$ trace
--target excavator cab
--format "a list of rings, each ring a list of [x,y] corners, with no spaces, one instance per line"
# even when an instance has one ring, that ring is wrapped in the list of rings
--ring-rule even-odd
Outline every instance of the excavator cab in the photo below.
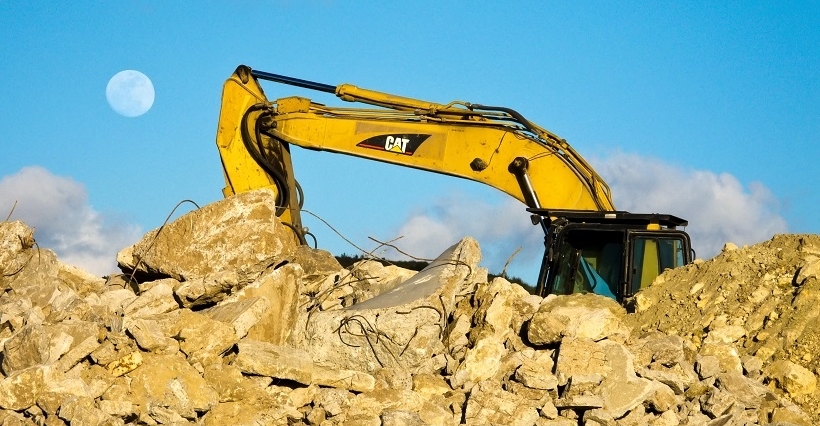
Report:
[[[533,215],[533,223],[542,225],[546,233],[544,255],[537,285],[537,293],[542,296],[550,294],[566,295],[577,293],[594,293],[612,298],[625,305],[629,305],[635,293],[648,286],[665,270],[685,265],[692,261],[691,243],[685,231],[676,228],[688,225],[687,221],[671,215],[651,214],[637,214],[619,211],[600,212],[594,211],[565,211],[538,209],[528,209]]]

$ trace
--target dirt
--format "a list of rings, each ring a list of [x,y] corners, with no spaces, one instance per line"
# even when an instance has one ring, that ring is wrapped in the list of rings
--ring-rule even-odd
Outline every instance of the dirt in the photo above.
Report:
[[[733,344],[742,360],[753,356],[763,362],[763,368],[780,360],[788,360],[806,368],[816,375],[820,372],[820,325],[817,320],[820,312],[820,235],[791,235],[775,235],[770,241],[740,248],[728,243],[719,255],[709,261],[698,261],[686,267],[664,272],[651,287],[636,296],[636,312],[628,316],[634,330],[647,332],[656,330],[683,337],[698,352],[706,343],[719,342]],[[820,392],[816,390],[808,395],[787,395],[813,418],[814,424],[820,424]],[[768,386],[776,390],[775,383]]]

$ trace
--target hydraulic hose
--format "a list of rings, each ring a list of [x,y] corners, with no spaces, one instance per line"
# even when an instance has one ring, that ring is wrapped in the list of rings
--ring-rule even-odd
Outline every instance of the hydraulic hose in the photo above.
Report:
[[[250,107],[244,114],[241,123],[241,134],[244,146],[254,160],[273,180],[278,189],[276,201],[277,208],[275,212],[276,216],[281,216],[289,205],[290,195],[286,177],[272,164],[265,157],[262,153],[261,140],[261,136],[258,124],[258,119],[254,127],[257,140],[255,146],[250,135],[248,128],[248,121],[251,113],[257,111],[263,110],[267,107],[263,104],[257,104]]]

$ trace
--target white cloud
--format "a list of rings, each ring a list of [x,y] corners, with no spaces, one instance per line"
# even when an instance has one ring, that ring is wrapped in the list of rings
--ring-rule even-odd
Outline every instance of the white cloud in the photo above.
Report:
[[[401,238],[392,243],[403,251],[415,257],[430,259],[437,257],[444,250],[464,237],[469,236],[479,241],[483,258],[482,264],[495,274],[500,273],[508,259],[520,248],[507,269],[509,275],[522,277],[533,283],[537,278],[540,257],[543,253],[543,245],[544,233],[539,226],[532,225],[525,205],[514,199],[499,193],[486,198],[473,197],[459,193],[433,200],[431,204],[411,214],[393,235]],[[390,258],[399,258],[394,252],[388,251],[384,253],[375,253]]]
[[[20,220],[35,230],[35,239],[40,247],[53,250],[62,262],[101,276],[117,271],[116,264],[116,255],[119,250],[136,242],[142,234],[139,226],[123,222],[112,216],[99,213],[89,205],[87,193],[83,185],[67,177],[56,176],[42,167],[33,166],[24,168],[15,174],[0,178],[0,220],[5,220],[7,215],[12,212],[10,220]]]
[[[596,168],[610,186],[618,209],[639,213],[666,213],[681,217],[689,221],[687,229],[699,258],[710,258],[719,252],[724,243],[732,242],[738,245],[753,244],[771,238],[774,234],[786,232],[786,221],[778,214],[779,202],[766,187],[759,183],[752,183],[745,187],[731,174],[697,170],[689,170],[654,159],[636,155],[616,154],[608,158],[595,160]],[[502,194],[489,199],[456,194],[446,198],[440,198],[410,215],[393,235],[402,237],[393,243],[402,250],[416,257],[433,258],[464,236],[471,236],[479,241],[484,259],[482,263],[493,273],[499,273],[509,257],[519,246],[524,248],[515,258],[507,272],[535,284],[543,250],[543,233],[540,227],[532,226],[523,204]],[[394,251],[375,254],[387,257],[397,256]]]
[[[775,234],[786,232],[787,226],[785,219],[779,213],[780,201],[760,182],[752,182],[746,187],[732,174],[688,169],[665,163],[660,160],[631,154],[618,153],[607,158],[593,161],[596,168],[611,188],[615,204],[619,210],[665,213],[676,215],[689,221],[688,232],[698,256],[705,259],[716,255],[727,241],[739,245],[759,243],[770,238]]]

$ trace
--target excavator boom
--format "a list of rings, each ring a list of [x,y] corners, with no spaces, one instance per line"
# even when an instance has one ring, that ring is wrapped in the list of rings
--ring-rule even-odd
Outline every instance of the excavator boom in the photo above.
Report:
[[[225,85],[217,141],[223,160],[228,194],[272,184],[264,176],[264,166],[250,176],[248,170],[256,161],[249,157],[247,145],[255,146],[258,151],[287,151],[288,144],[310,149],[336,152],[459,177],[484,183],[513,196],[532,208],[552,208],[590,210],[614,210],[608,186],[580,155],[565,141],[524,119],[521,115],[510,109],[455,102],[445,105],[386,94],[346,84],[333,86],[261,72],[239,67]],[[342,100],[367,104],[378,108],[341,108],[324,106],[299,97],[287,97],[271,102],[264,95],[257,79],[267,79],[336,94]],[[292,166],[284,152],[274,152],[279,174],[287,177],[293,174]]]

